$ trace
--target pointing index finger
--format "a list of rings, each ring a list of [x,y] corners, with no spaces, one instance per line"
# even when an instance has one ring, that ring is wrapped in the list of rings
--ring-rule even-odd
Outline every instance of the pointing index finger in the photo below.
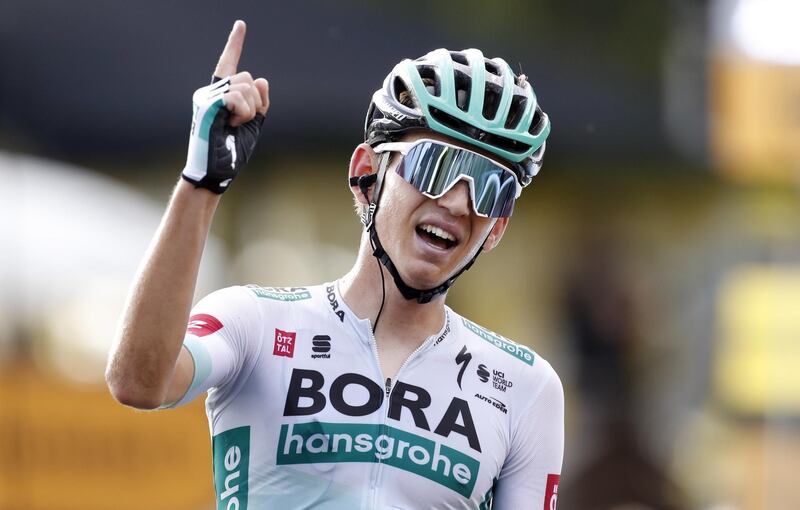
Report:
[[[237,20],[234,24],[226,44],[220,57],[214,72],[214,76],[220,77],[224,77],[232,75],[236,73],[243,47],[246,29],[245,23],[241,20]]]

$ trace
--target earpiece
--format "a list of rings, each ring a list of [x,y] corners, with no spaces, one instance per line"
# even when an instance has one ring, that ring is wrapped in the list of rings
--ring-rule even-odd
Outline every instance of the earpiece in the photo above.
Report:
[[[368,191],[370,186],[372,186],[377,180],[377,173],[370,174],[366,174],[359,176],[349,177],[349,183],[351,187],[358,186],[362,194],[367,202],[369,202]]]

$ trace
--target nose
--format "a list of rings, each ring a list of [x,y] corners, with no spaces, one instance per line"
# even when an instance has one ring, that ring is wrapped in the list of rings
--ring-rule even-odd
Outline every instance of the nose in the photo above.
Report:
[[[448,209],[451,215],[456,216],[463,216],[469,214],[470,208],[470,197],[469,186],[467,182],[462,180],[457,183],[450,190],[437,200],[437,204],[441,207]]]

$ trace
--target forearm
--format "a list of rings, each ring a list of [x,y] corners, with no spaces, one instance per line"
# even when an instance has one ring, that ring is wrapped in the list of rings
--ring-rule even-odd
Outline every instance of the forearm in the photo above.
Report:
[[[166,212],[137,274],[122,316],[106,372],[106,380],[113,395],[122,403],[136,407],[156,407],[163,402],[179,355],[192,302],[203,249],[220,196],[203,189],[197,189],[182,179],[177,185]]]

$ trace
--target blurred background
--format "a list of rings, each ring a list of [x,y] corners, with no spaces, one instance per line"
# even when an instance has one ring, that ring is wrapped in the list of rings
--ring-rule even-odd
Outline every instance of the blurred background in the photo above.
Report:
[[[461,278],[449,295],[450,306],[491,329],[527,344],[551,362],[563,379],[567,400],[567,441],[559,510],[657,509],[751,510],[800,508],[800,67],[799,0],[621,0],[594,2],[554,0],[357,2],[353,0],[274,2],[134,2],[7,0],[0,3],[0,244],[0,509],[214,509],[208,428],[201,401],[176,411],[143,414],[115,404],[103,384],[104,364],[127,290],[184,162],[193,91],[207,82],[234,19],[249,22],[242,68],[270,79],[272,104],[256,156],[222,202],[204,258],[196,297],[231,284],[299,285],[335,279],[353,264],[360,231],[345,178],[350,152],[362,139],[363,119],[370,97],[396,61],[438,48],[478,47],[528,75],[553,126],[543,170],[521,199],[503,243]]]

